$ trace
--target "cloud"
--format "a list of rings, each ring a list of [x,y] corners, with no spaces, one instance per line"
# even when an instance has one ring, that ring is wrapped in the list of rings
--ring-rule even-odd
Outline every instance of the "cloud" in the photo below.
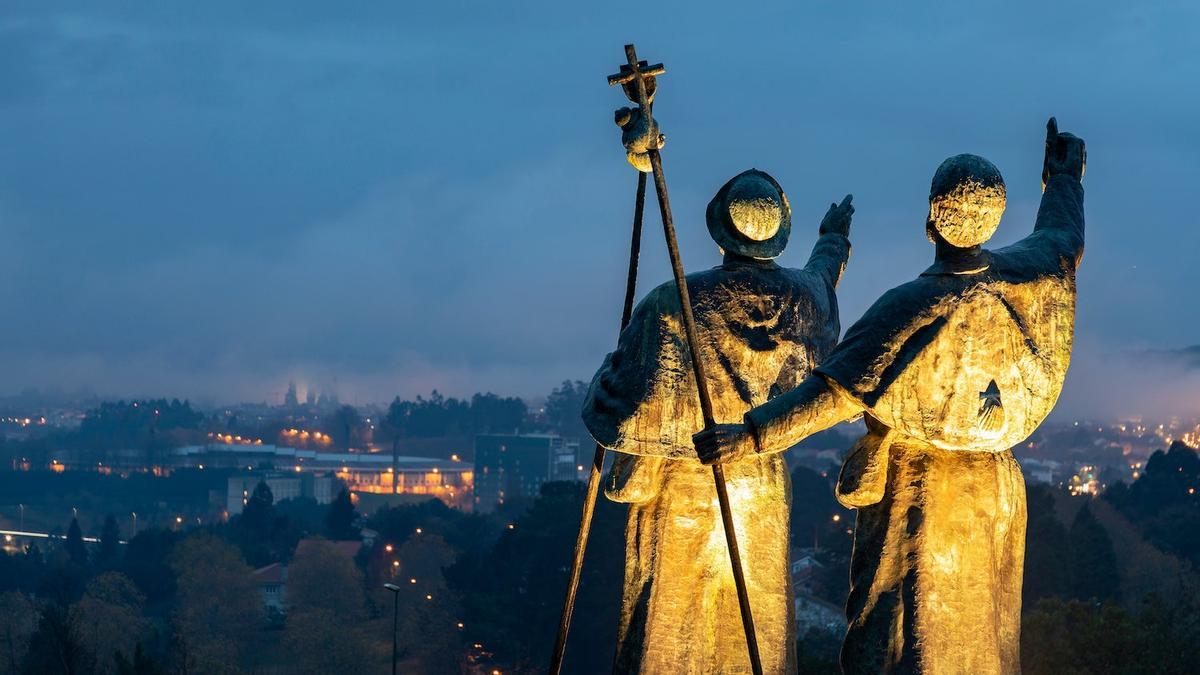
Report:
[[[994,244],[1010,243],[1030,230],[1038,203],[1042,123],[1050,112],[1089,141],[1089,248],[1079,279],[1079,352],[1061,406],[1073,414],[1120,408],[1135,395],[1164,406],[1189,400],[1184,378],[1170,397],[1156,394],[1175,366],[1164,360],[1162,374],[1143,378],[1137,359],[1104,356],[1200,342],[1200,318],[1180,305],[1179,290],[1195,287],[1200,230],[1187,198],[1200,179],[1197,94],[1179,84],[1200,78],[1190,43],[1198,9],[1190,4],[1054,6],[1022,1],[983,12],[967,5],[882,8],[756,5],[736,14],[667,3],[653,29],[630,29],[629,14],[560,3],[396,5],[353,13],[323,2],[255,3],[216,0],[202,4],[105,7],[84,3],[12,2],[0,20],[0,298],[12,327],[0,334],[0,363],[11,391],[31,385],[124,394],[210,395],[216,400],[268,398],[292,377],[340,386],[346,399],[379,400],[438,387],[456,395],[483,389],[533,396],[564,378],[587,378],[613,343],[622,287],[633,189],[609,116],[622,98],[601,79],[619,63],[621,40],[635,39],[644,55],[669,65],[657,108],[670,140],[664,157],[685,264],[692,271],[717,262],[702,225],[703,206],[723,180],[752,165],[773,172],[790,194],[797,228],[783,264],[801,265],[825,204],[855,193],[854,253],[838,296],[847,327],[880,293],[917,275],[933,254],[921,230],[930,175],[942,158],[961,151],[980,152],[998,164],[1008,180],[1011,204]],[[642,292],[669,277],[651,198],[640,286]]]

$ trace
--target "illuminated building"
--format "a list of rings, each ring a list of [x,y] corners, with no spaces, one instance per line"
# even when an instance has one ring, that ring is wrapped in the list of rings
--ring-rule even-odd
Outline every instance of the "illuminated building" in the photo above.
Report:
[[[587,465],[579,461],[579,443],[572,439],[565,439],[556,435],[535,434],[531,435],[478,435],[475,440],[475,510],[488,513],[509,499],[520,497],[535,497],[544,482],[557,480],[580,480]]]
[[[230,514],[240,514],[260,482],[265,482],[270,489],[275,502],[303,497],[310,497],[320,504],[330,504],[341,486],[330,472],[321,473],[309,472],[292,473],[269,471],[267,472],[244,472],[229,477],[227,481],[226,502],[226,511]]]
[[[175,449],[173,459],[176,467],[240,468],[251,471],[261,468],[270,471],[276,481],[302,481],[315,475],[330,474],[354,494],[395,495],[438,498],[454,508],[470,508],[474,473],[471,467],[460,462],[423,457],[400,456],[395,458],[389,453],[353,453],[331,452],[272,445],[211,443],[203,446],[187,446]],[[230,509],[231,514],[240,512],[241,496],[239,492],[227,497],[238,502],[238,510]],[[336,495],[337,489],[332,487],[329,499]],[[257,479],[248,489],[251,494]],[[276,501],[285,498],[276,493]]]

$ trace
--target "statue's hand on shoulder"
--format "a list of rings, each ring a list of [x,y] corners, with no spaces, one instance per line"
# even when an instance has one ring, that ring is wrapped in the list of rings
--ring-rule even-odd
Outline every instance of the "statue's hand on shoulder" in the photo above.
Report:
[[[628,161],[641,172],[648,173],[652,171],[648,153],[651,150],[661,149],[665,143],[665,137],[660,131],[656,121],[645,116],[639,108],[622,107],[614,112],[614,120],[622,130],[622,143],[626,150]]]
[[[835,233],[848,237],[854,209],[852,202],[853,195],[847,194],[840,205],[833,202],[820,223],[819,234]]]
[[[1043,171],[1043,188],[1051,176],[1063,174],[1068,175],[1078,180],[1082,180],[1086,166],[1086,145],[1082,139],[1072,134],[1058,131],[1056,118],[1052,117],[1048,120]]]
[[[708,465],[733,461],[758,452],[757,442],[751,430],[744,424],[719,424],[693,435],[693,441],[700,461]]]

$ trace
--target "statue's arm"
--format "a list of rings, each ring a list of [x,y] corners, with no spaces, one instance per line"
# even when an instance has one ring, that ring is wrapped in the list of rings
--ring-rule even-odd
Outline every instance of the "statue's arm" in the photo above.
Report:
[[[852,203],[852,195],[847,195],[841,204],[831,204],[819,227],[819,235],[805,268],[823,279],[831,290],[836,288],[849,258],[851,246],[848,238],[850,225],[854,211]]]
[[[664,301],[662,287],[651,292],[636,308],[630,323],[620,336],[616,350],[608,355],[592,380],[583,406],[582,419],[594,440],[609,449],[629,454],[677,457],[683,452],[691,453],[690,432],[702,424],[696,404],[689,404],[696,396],[684,398],[673,394],[680,391],[695,391],[694,385],[686,387],[687,370],[673,366],[683,362],[685,347],[672,322],[662,319],[676,306]]]
[[[1085,226],[1084,211],[1084,192],[1081,182],[1072,176],[1065,174],[1056,174],[1048,178],[1039,209],[1033,235],[1028,239],[1036,239],[1041,246],[1054,248],[1056,252],[1078,263],[1083,254]]]
[[[819,374],[812,374],[796,388],[749,411],[745,416],[746,426],[755,439],[758,453],[771,453],[782,452],[808,436],[860,415],[864,410],[863,405]]]
[[[831,291],[836,288],[847,264],[851,249],[851,245],[847,237],[839,233],[830,233],[819,235],[804,269],[816,275],[823,280]]]
[[[1044,190],[1033,234],[1022,243],[1036,244],[1041,249],[1049,249],[1077,265],[1082,256],[1084,245],[1084,219],[1082,178],[1085,172],[1087,154],[1085,141],[1072,134],[1058,131],[1057,121],[1053,117],[1048,121],[1043,170],[1043,180]]]

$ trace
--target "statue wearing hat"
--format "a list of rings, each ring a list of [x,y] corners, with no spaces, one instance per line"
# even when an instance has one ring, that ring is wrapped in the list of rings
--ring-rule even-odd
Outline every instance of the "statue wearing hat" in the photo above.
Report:
[[[848,331],[843,340],[800,387],[746,413],[744,424],[724,425],[696,435],[697,452],[706,462],[731,461],[738,465],[753,457],[771,456],[814,432],[863,413],[868,433],[848,452],[839,479],[836,496],[845,506],[858,509],[847,614],[850,626],[841,651],[844,673],[1019,673],[1020,608],[1026,521],[1024,482],[1011,448],[1025,440],[1050,412],[1062,387],[1071,354],[1076,290],[1075,275],[1084,247],[1083,176],[1086,155],[1083,140],[1059,131],[1053,118],[1049,122],[1042,179],[1044,190],[1033,233],[1015,244],[990,252],[981,247],[996,229],[1005,206],[1005,184],[994,164],[975,155],[958,155],[943,162],[933,177],[926,231],[935,246],[935,262],[917,278],[885,293]]]
[[[649,673],[726,673],[751,672],[711,469],[702,464],[694,449],[691,434],[704,427],[673,281],[653,289],[637,306],[630,323],[592,381],[582,416],[595,440],[618,453],[605,487],[608,498],[629,504],[624,587],[615,671]],[[750,409],[796,387],[834,346],[840,331],[835,290],[851,250],[847,236],[853,210],[850,197],[828,209],[808,263],[801,269],[785,268],[773,262],[785,249],[791,230],[791,208],[779,184],[765,172],[748,170],[721,187],[707,209],[708,232],[725,253],[721,266],[686,277],[717,422],[737,422]],[[724,471],[742,553],[764,673],[795,671],[795,633],[789,563],[790,479],[783,456],[777,453],[756,455],[729,463]]]

